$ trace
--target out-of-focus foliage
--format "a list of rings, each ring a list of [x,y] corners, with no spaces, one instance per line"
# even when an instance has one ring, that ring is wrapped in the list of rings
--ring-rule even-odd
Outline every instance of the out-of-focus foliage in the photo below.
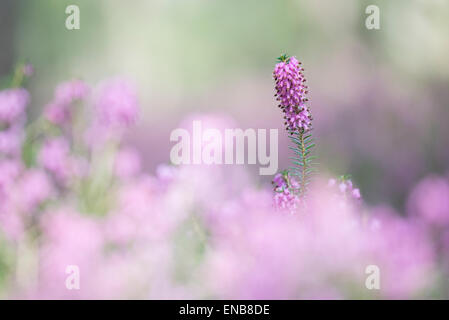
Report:
[[[0,10],[11,12],[10,18],[2,20],[2,68],[9,64],[10,75],[2,74],[0,97],[0,297],[9,297],[220,298],[348,298],[448,297],[447,273],[448,211],[449,63],[449,3],[445,1],[358,1],[354,0],[322,1],[276,0],[271,1],[145,0],[125,1],[113,0],[24,0],[0,2]],[[305,63],[314,118],[314,136],[322,174],[351,173],[365,200],[354,202],[342,193],[318,182],[312,191],[308,214],[291,217],[272,210],[272,193],[266,189],[272,177],[257,177],[254,168],[176,168],[157,165],[169,162],[169,134],[187,115],[214,112],[226,114],[212,121],[212,127],[235,118],[229,127],[284,129],[275,101],[271,71],[280,52],[298,56]],[[382,273],[382,291],[367,291],[364,285],[366,264],[378,264]],[[65,7],[74,2],[81,8],[81,29],[70,31],[65,28]],[[82,273],[82,290],[67,291],[65,266],[78,264]],[[365,7],[371,3],[380,7],[380,30],[365,29]],[[290,166],[287,135],[280,135],[280,167]],[[25,75],[29,61],[36,72],[29,80]],[[21,63],[14,73],[13,60]]]
[[[145,0],[129,3],[121,1],[77,1],[81,12],[81,30],[69,31],[64,28],[65,15],[64,10],[70,1],[23,1],[15,1],[17,15],[11,31],[14,35],[12,46],[15,58],[30,60],[39,72],[30,84],[33,97],[31,113],[37,114],[55,84],[68,77],[79,77],[95,82],[107,76],[124,74],[136,80],[139,85],[143,108],[143,122],[128,136],[134,145],[144,145],[147,127],[154,131],[152,142],[166,141],[170,132],[183,117],[192,111],[226,111],[243,127],[281,127],[273,107],[271,80],[267,75],[280,51],[295,54],[305,62],[311,90],[310,98],[316,120],[315,135],[319,140],[318,150],[323,168],[336,172],[352,172],[356,181],[368,191],[367,200],[372,203],[387,199],[400,208],[411,185],[428,172],[445,172],[449,158],[446,146],[447,126],[443,123],[447,116],[449,70],[446,58],[449,54],[449,41],[447,37],[449,4],[444,1],[301,1],[297,0],[257,1],[211,1],[201,0],[179,1]],[[154,170],[158,163],[167,161],[169,146],[164,143],[154,152],[144,154],[144,167]],[[365,7],[373,4],[380,7],[380,30],[365,29]],[[282,165],[288,165],[285,152]],[[285,147],[288,142],[285,138],[282,142]],[[258,118],[252,117],[256,109]]]

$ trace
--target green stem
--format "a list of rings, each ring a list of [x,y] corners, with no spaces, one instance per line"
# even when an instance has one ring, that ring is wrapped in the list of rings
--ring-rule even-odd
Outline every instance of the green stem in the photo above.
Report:
[[[306,149],[304,141],[304,133],[302,130],[299,134],[300,146],[302,162],[301,180],[300,183],[300,195],[302,198],[305,194],[306,188],[306,172],[307,166],[306,155]]]

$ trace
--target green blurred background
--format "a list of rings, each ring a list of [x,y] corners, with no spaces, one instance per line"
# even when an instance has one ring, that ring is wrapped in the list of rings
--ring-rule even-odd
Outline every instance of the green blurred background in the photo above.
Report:
[[[158,163],[169,161],[169,134],[183,118],[192,113],[218,113],[234,117],[241,128],[282,128],[282,117],[273,98],[273,82],[271,74],[277,57],[283,53],[297,56],[304,64],[311,91],[310,98],[315,121],[315,133],[322,171],[334,174],[351,173],[368,203],[389,201],[398,207],[403,206],[405,196],[416,181],[429,173],[446,174],[449,167],[448,129],[449,111],[449,1],[427,0],[364,1],[348,0],[266,0],[136,0],[130,1],[108,0],[0,0],[0,75],[11,73],[15,62],[26,60],[33,64],[36,72],[28,85],[33,97],[30,112],[30,120],[37,115],[51,98],[54,87],[63,80],[81,78],[92,84],[112,76],[123,75],[134,80],[138,84],[143,116],[137,127],[128,136],[126,141],[142,150],[146,169],[152,171]],[[81,15],[81,29],[68,31],[65,27],[65,7],[71,4],[79,5]],[[380,30],[368,30],[365,26],[365,8],[372,3],[380,8]],[[280,147],[281,165],[288,166],[288,140],[282,135]],[[271,177],[257,177],[261,183],[266,183]]]

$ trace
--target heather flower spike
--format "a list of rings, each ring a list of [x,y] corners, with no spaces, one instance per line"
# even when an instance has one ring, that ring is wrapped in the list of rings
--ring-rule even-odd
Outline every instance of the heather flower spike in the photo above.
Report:
[[[290,57],[285,54],[278,58],[278,62],[274,68],[273,75],[275,81],[276,99],[279,103],[279,106],[284,114],[284,123],[294,145],[295,146],[290,148],[294,151],[294,157],[290,158],[293,160],[292,175],[298,178],[299,182],[299,187],[295,193],[300,197],[304,197],[310,179],[310,175],[313,171],[312,165],[312,161],[314,157],[310,156],[311,150],[314,146],[313,140],[310,132],[312,129],[312,118],[310,110],[307,104],[308,100],[306,96],[308,93],[308,88],[301,64],[294,56]]]

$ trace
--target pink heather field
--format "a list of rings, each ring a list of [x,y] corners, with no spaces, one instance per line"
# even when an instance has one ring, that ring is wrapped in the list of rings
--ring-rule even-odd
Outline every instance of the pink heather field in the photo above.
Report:
[[[38,7],[51,26],[58,26],[52,35],[66,40],[42,40],[42,46],[35,46],[39,34],[52,34],[42,19],[31,14],[37,5],[30,1],[2,2],[2,42],[12,49],[0,54],[0,299],[449,299],[449,93],[449,45],[443,21],[449,21],[448,4],[426,6],[433,16],[415,16],[424,4],[380,5],[380,28],[376,28],[364,6],[350,0],[352,11],[333,5],[323,12],[311,1],[260,5],[248,18],[274,20],[272,27],[258,25],[262,34],[239,14],[229,21],[219,13],[249,12],[253,9],[237,2],[217,4],[196,3],[197,13],[185,11],[185,4],[137,1],[137,8],[80,1],[81,23],[78,29],[67,3]],[[408,28],[396,21],[393,13],[402,13],[424,27],[406,41],[397,33]],[[134,12],[150,7],[167,20],[152,15],[147,32],[144,25],[145,16]],[[108,18],[92,23],[100,9],[117,19],[122,8],[127,24]],[[89,35],[93,27],[108,39],[98,41],[99,55]],[[230,130],[244,132],[241,141],[226,138]],[[13,22],[6,19],[5,10],[15,11]],[[330,20],[343,19],[334,29]],[[214,26],[218,18],[224,29]],[[423,40],[423,48],[413,49]]]

